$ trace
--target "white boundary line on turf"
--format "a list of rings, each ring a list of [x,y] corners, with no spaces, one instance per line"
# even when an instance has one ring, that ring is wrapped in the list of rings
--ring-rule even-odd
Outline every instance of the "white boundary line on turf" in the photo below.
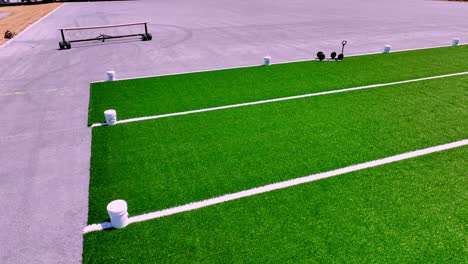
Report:
[[[246,68],[263,66],[263,64],[250,64],[252,65],[247,65],[235,67],[218,68],[205,70],[193,71],[178,72],[166,74],[156,75],[146,75],[126,78],[118,79],[114,81],[136,80],[140,79],[160,77],[167,76],[187,74],[196,73],[201,73],[206,72],[217,71]],[[395,53],[409,51],[423,50],[428,49],[443,48],[454,47],[450,45],[444,45],[442,46],[436,46],[416,48],[408,49],[397,50],[393,50],[389,53]],[[288,60],[270,64],[272,65],[278,65],[285,64],[303,62],[314,61],[316,60],[312,58],[310,59]],[[344,58],[353,57],[371,55],[386,54],[383,52],[373,52],[369,53],[364,53],[358,54],[348,55]],[[101,80],[97,81],[91,82],[91,84],[96,83],[108,82],[105,80]],[[463,44],[459,44],[456,46],[463,46],[468,45],[468,42]]]
[[[17,38],[25,32],[51,15],[61,8],[66,3],[61,3],[58,7],[51,11],[47,14],[32,24],[28,26],[17,34],[15,37],[6,42],[1,45],[0,44],[0,49],[7,46],[11,43],[16,41]]]
[[[298,178],[254,188],[205,200],[187,204],[150,213],[134,216],[129,218],[129,224],[155,219],[180,213],[194,210],[218,204],[251,196],[286,188],[327,178],[344,174],[378,166],[408,159],[455,148],[468,145],[468,139],[418,150],[404,153],[377,160],[367,162],[346,167],[326,172],[320,173]],[[112,224],[108,222],[103,222],[105,223],[88,225],[83,231],[84,234],[91,232],[112,228]]]
[[[464,75],[468,74],[468,70],[464,72],[456,73],[420,78],[387,83],[370,85],[350,88],[319,92],[293,96],[270,99],[236,104],[193,110],[158,115],[134,118],[119,120],[114,124],[120,124],[143,121],[185,115],[206,112],[242,107],[284,101],[299,99],[318,96],[340,93],[355,91],[360,90],[384,87],[389,86],[416,82],[451,77],[457,76]],[[107,123],[96,123],[91,125],[91,127],[107,126]]]

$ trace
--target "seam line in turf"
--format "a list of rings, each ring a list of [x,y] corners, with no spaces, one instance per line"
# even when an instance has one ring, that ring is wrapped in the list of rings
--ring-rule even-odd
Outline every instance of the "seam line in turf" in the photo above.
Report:
[[[451,149],[468,145],[468,138],[462,140],[404,153],[380,159],[362,163],[324,172],[271,184],[221,196],[170,208],[135,216],[129,218],[129,224],[146,221],[198,209],[234,200],[256,195],[307,183],[327,178],[378,166],[409,159],[433,153]],[[94,224],[86,226],[83,231],[84,234],[91,232],[100,231],[112,228],[112,224],[108,222],[98,224]]]
[[[335,90],[312,93],[278,98],[262,100],[250,102],[227,105],[186,111],[164,114],[143,117],[139,117],[120,120],[115,123],[115,125],[120,124],[143,121],[185,115],[221,110],[256,105],[271,103],[276,102],[300,99],[311,97],[333,94],[362,90],[389,86],[410,83],[451,77],[464,75],[468,74],[468,71],[462,72],[442,75],[419,78],[394,82],[362,86]],[[106,126],[106,123],[95,123],[90,126],[95,127]]]

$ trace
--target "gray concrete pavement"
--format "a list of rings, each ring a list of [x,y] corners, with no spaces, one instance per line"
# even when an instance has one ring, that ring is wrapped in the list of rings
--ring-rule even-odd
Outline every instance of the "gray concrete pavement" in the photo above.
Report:
[[[341,40],[348,39],[347,54],[380,52],[385,44],[391,44],[395,50],[450,44],[452,37],[459,37],[464,42],[468,41],[468,3],[416,0],[328,0],[324,1],[294,0],[257,0],[243,1],[221,0],[178,0],[166,1],[142,0],[125,2],[67,3],[54,13],[0,49],[0,209],[0,263],[76,263],[81,261],[82,239],[81,230],[86,225],[91,131],[86,125],[90,81],[104,79],[106,70],[114,69],[121,78],[145,75],[153,75],[260,64],[264,55],[271,55],[273,62],[310,59],[319,49],[328,52],[339,49]],[[71,50],[57,51],[59,38],[56,28],[130,22],[149,21],[154,38],[152,42],[126,41],[76,45]]]

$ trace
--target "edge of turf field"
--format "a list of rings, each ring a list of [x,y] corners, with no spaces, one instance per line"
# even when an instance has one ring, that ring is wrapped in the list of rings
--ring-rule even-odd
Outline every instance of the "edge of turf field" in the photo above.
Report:
[[[463,72],[441,75],[419,78],[387,83],[375,84],[363,86],[347,88],[344,88],[328,91],[291,96],[249,102],[206,108],[198,109],[186,111],[170,113],[158,115],[139,117],[131,118],[120,120],[115,122],[115,125],[120,124],[165,118],[170,117],[184,115],[200,113],[214,111],[228,109],[261,104],[271,103],[285,101],[325,95],[348,92],[369,89],[377,88],[395,85],[417,82],[438,79],[447,78],[451,77],[464,75],[468,74],[468,71]],[[90,127],[108,126],[108,123],[93,123]]]
[[[468,139],[462,140],[409,152],[403,153],[380,159],[357,164],[326,172],[314,174],[285,181],[266,185],[242,191],[204,200],[170,208],[135,216],[129,218],[129,224],[145,221],[194,210],[214,205],[255,195],[273,191],[290,187],[348,173],[400,161],[409,159],[429,154],[443,151],[468,145]],[[108,222],[98,224],[93,224],[86,226],[83,230],[84,234],[91,232],[104,230],[112,228],[112,224]]]
[[[130,77],[126,78],[116,79],[114,82],[130,80],[144,79],[149,78],[178,75],[188,74],[195,73],[199,73],[215,71],[220,71],[225,70],[246,68],[262,66],[264,65],[260,63],[261,64],[253,64],[236,67],[231,67],[210,69],[206,70],[194,71],[185,71],[159,75],[150,75]],[[389,53],[396,53],[401,52],[422,50],[429,49],[445,48],[452,47],[457,47],[455,46],[445,45],[443,46],[436,46],[397,50],[393,50]],[[313,61],[317,59],[301,59],[299,60],[291,60],[281,61],[276,63],[272,63],[272,65],[276,65],[293,63]],[[357,57],[362,56],[373,55],[386,54],[383,52],[373,52],[371,53],[364,53],[349,55],[345,56],[345,58],[350,57]],[[109,81],[103,80],[94,81],[90,82],[90,84],[107,82]],[[457,45],[458,46],[464,46],[468,45],[468,43],[461,43]]]

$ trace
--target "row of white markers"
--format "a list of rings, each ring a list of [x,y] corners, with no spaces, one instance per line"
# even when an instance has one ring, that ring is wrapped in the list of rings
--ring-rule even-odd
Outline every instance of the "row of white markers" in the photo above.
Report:
[[[114,81],[116,80],[116,76],[115,71],[111,70],[113,71],[106,71],[107,77],[106,81]],[[264,59],[264,63],[263,65],[267,66],[271,65],[271,56],[265,56]],[[453,39],[452,40],[452,46],[458,46],[460,41],[460,39],[459,38],[455,38]],[[384,46],[384,50],[383,53],[390,53],[391,49],[391,45],[388,45],[388,44]]]

